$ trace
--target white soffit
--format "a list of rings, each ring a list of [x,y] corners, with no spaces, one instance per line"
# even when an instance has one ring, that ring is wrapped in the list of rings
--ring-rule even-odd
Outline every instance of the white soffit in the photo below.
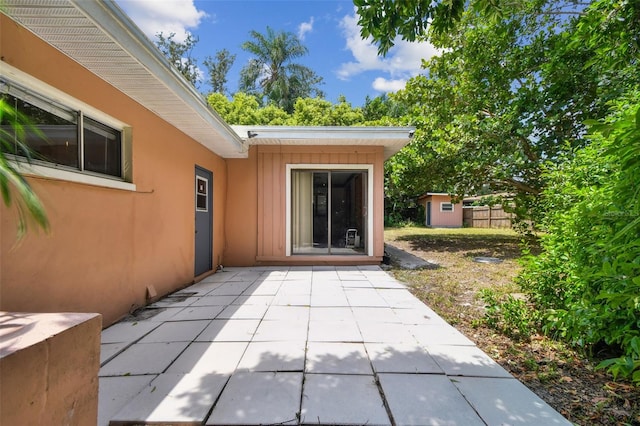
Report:
[[[392,156],[409,143],[415,131],[415,127],[353,127],[331,126],[267,126],[233,125],[233,130],[251,145],[285,145],[318,146],[324,145],[383,146],[385,160]]]
[[[245,158],[247,154],[244,142],[208,105],[204,97],[179,74],[157,48],[112,0],[0,0],[5,14],[83,66],[212,151],[225,158]]]

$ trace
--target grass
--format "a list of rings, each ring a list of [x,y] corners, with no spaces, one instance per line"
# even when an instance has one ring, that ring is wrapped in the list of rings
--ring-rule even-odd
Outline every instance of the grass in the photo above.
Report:
[[[415,294],[436,310],[448,321],[455,324],[461,319],[472,315],[476,316],[483,306],[476,296],[481,289],[490,288],[502,294],[514,293],[518,291],[512,280],[520,268],[517,260],[520,256],[520,237],[512,230],[472,228],[448,229],[436,229],[420,227],[385,228],[385,240],[401,248],[441,266],[434,270],[420,270],[416,271],[400,270],[395,271],[396,276],[403,281],[409,283]],[[474,262],[474,257],[497,257],[503,261],[499,264],[487,264]]]

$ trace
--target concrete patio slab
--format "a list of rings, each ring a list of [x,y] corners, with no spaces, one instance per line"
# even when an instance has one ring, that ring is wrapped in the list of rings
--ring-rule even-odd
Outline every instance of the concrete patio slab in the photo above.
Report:
[[[352,309],[347,306],[342,307],[310,307],[310,320],[314,322],[319,321],[354,321],[355,317]]]
[[[403,374],[379,374],[379,380],[396,426],[421,425],[447,425],[484,426],[485,424],[474,410],[466,401],[448,377],[444,375],[415,374],[411,375]]]
[[[403,343],[405,344],[373,343],[365,343],[365,346],[375,372],[380,373],[421,373],[444,374],[443,370],[438,364],[427,352],[424,348],[417,344]]]
[[[105,363],[126,348],[130,344],[124,343],[102,343],[100,351],[100,363],[101,365]]]
[[[224,310],[225,306],[193,306],[182,308],[179,312],[174,314],[169,320],[174,321],[210,320],[215,318]]]
[[[373,375],[369,376],[363,375],[345,375],[307,374],[305,379],[302,402],[301,424],[360,425],[390,425],[391,423],[386,411]]]
[[[265,372],[269,371],[273,372],[286,371],[303,371],[305,363],[305,351],[306,341],[286,342],[276,341],[278,342],[251,342],[248,346],[237,367],[238,371],[260,371]]]
[[[319,266],[315,267],[278,267],[228,268],[195,285],[196,291],[186,288],[156,303],[159,307],[142,309],[130,317],[137,321],[121,322],[103,331],[100,378],[99,426],[111,424],[187,424],[246,425],[261,424],[424,425],[527,424],[531,425],[566,424],[561,416],[515,379],[453,327],[410,294],[408,290],[376,266],[350,267]],[[298,305],[284,304],[288,301],[302,303]]]
[[[308,326],[307,321],[299,321],[293,322],[286,320],[275,320],[273,321],[262,321],[256,331],[253,341],[298,341],[303,342],[307,340],[307,334]]]
[[[234,372],[248,345],[248,342],[192,342],[169,367],[165,372],[183,374],[189,373],[212,374],[224,374],[229,375]]]
[[[169,342],[167,343],[141,343],[132,345],[101,367],[100,372],[100,376],[115,376],[138,375],[159,374],[163,372],[184,349],[188,346],[189,342]]]
[[[409,331],[416,339],[419,343],[425,346],[434,345],[445,345],[474,346],[474,343],[455,328],[445,323],[446,324],[430,325],[418,325],[409,327]]]
[[[139,343],[151,343],[174,342],[192,342],[202,331],[209,324],[210,320],[200,320],[196,321],[186,320],[188,321],[167,322],[163,323],[140,340]]]
[[[196,339],[198,341],[220,341],[243,342],[247,342],[251,341],[260,322],[259,320],[251,320],[245,319],[241,320],[237,319],[229,320],[224,320],[213,320],[202,332]]]
[[[394,308],[393,311],[398,318],[406,325],[443,325],[447,324],[445,320],[438,316],[435,312],[423,305],[422,307],[412,308]]]
[[[327,320],[323,321],[315,321],[311,320],[309,323],[309,332],[308,341],[314,341],[337,342],[363,342],[362,336],[356,323],[355,322]]]
[[[353,315],[358,323],[365,322],[370,322],[399,323],[403,323],[391,308],[387,307],[352,307]]]
[[[97,425],[107,425],[112,418],[150,383],[157,375],[141,375],[137,376],[99,377],[99,400]]]
[[[365,347],[362,343],[343,343],[321,342],[308,342],[307,349],[305,372],[310,373],[341,374],[357,374],[372,375],[373,371]]]
[[[148,313],[148,318],[146,318],[145,322],[164,322],[170,320],[177,314],[187,308],[183,307],[172,307],[166,308],[143,308],[146,316]]]
[[[161,323],[143,322],[135,322],[123,321],[103,330],[101,337],[101,343],[131,343],[138,340],[159,326]]]
[[[364,342],[395,343],[416,343],[416,339],[412,335],[404,324],[395,323],[358,322],[358,325]]]
[[[249,293],[238,296],[231,305],[253,305],[270,306],[275,296],[273,295],[255,295]]]
[[[190,307],[209,306],[225,306],[233,303],[237,296],[217,296],[208,294],[202,297],[201,297],[196,301],[190,305]]]
[[[206,424],[211,425],[254,425],[292,423],[296,423],[299,415],[299,411],[303,377],[302,373],[282,372],[278,373],[266,372],[238,372],[232,376],[214,408]]]
[[[154,423],[171,424],[195,424],[200,425],[205,420],[211,407],[222,390],[228,379],[229,375],[211,374],[170,374],[159,375],[111,419],[111,426]]]
[[[502,367],[478,348],[474,346],[458,346],[453,351],[450,346],[430,345],[426,347],[431,357],[440,365],[447,375],[452,376],[504,377],[511,377],[511,375]]]
[[[452,381],[455,385],[487,424],[522,425],[559,425],[568,426],[572,424],[549,406],[518,381],[512,378],[505,379],[461,377]]]
[[[220,319],[255,319],[259,320],[263,318],[269,306],[268,304],[259,304],[257,305],[246,304],[242,305],[229,305],[215,318]]]
[[[298,321],[308,321],[310,317],[310,310],[309,306],[282,306],[277,304],[274,299],[274,304],[270,306],[264,316],[263,320],[275,320]]]

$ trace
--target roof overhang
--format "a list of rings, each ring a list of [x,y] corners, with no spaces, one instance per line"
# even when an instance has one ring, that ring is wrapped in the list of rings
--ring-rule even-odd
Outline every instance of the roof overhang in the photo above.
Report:
[[[175,69],[157,48],[112,0],[91,1],[84,0],[0,0],[5,14],[69,57],[213,152],[225,158],[242,158],[247,156],[246,144],[207,103],[203,96]]]
[[[409,143],[415,131],[415,127],[352,127],[330,126],[268,126],[239,125],[231,126],[236,133],[251,145],[287,145],[310,146],[342,145],[357,146],[384,146],[384,156],[385,160],[391,157],[403,147]]]

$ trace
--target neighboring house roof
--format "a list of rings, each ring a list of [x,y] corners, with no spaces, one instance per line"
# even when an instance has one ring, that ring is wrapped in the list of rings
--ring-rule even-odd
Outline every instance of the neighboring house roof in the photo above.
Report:
[[[247,157],[247,150],[243,141],[207,103],[203,96],[174,68],[159,50],[112,0],[97,1],[81,0],[0,0],[5,14],[83,66],[215,153],[226,158]]]
[[[450,196],[450,194],[445,192],[428,192],[419,196],[418,199],[419,200],[427,198],[431,196],[437,195],[442,196]]]
[[[231,127],[251,145],[300,145],[304,146],[323,145],[342,145],[383,146],[385,160],[389,158],[410,142],[415,131],[415,127],[352,127],[330,126],[271,126],[249,125],[236,125]]]

